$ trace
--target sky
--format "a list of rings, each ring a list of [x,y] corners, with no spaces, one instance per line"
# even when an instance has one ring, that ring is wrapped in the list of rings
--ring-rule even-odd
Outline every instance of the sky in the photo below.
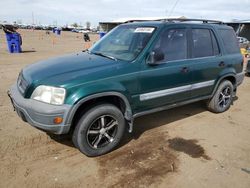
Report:
[[[56,24],[62,26],[68,24],[77,23],[83,25],[88,21],[91,22],[91,26],[96,26],[101,21],[109,21],[121,18],[136,17],[179,16],[183,16],[190,18],[215,19],[225,21],[230,21],[233,19],[237,19],[241,20],[246,19],[250,19],[250,0],[242,0],[238,1],[234,0],[208,0],[204,1],[200,0],[121,0],[123,1],[115,0],[0,0],[0,22],[6,21],[11,23],[14,21],[30,24],[34,21],[34,23],[43,25]]]

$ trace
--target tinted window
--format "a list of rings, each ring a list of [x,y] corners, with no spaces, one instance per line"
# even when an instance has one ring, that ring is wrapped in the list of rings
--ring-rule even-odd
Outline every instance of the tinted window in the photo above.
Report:
[[[155,46],[153,51],[157,51],[163,53],[164,55],[164,60],[162,61],[168,61],[186,59],[187,57],[187,44],[186,29],[170,29],[172,30],[167,30],[161,33],[160,37],[156,45]]]
[[[195,58],[211,56],[213,56],[214,53],[213,52],[212,40],[211,38],[210,31],[207,29],[192,29],[193,51],[192,49],[193,54],[192,57]]]
[[[219,30],[219,32],[222,38],[225,50],[227,51],[225,52],[231,54],[234,53],[239,53],[239,46],[237,41],[236,36],[233,30],[227,29],[222,29],[224,30]]]

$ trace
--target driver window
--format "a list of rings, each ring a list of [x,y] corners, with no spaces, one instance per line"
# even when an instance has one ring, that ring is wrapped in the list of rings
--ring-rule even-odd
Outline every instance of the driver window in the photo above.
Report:
[[[160,37],[155,46],[153,51],[164,55],[164,59],[160,61],[162,61],[163,62],[176,60],[187,59],[187,34],[186,29],[170,29],[172,30],[167,30],[161,33]]]

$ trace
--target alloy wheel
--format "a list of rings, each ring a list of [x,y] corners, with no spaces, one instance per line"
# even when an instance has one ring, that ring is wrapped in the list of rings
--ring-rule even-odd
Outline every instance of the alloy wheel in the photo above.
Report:
[[[230,102],[231,104],[231,92],[232,92],[229,86],[228,86],[223,89],[222,90],[219,95],[219,99],[218,103],[220,107],[224,109],[224,107],[225,109]]]
[[[87,141],[90,146],[95,149],[98,149],[106,146],[114,141],[117,132],[118,126],[118,122],[113,116],[107,115],[102,115],[92,122],[92,123],[89,127],[88,131],[87,132]]]

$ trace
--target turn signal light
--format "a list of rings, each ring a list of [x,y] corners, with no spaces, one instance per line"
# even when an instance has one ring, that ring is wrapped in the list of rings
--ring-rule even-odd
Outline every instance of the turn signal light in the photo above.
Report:
[[[59,124],[63,122],[63,118],[61,117],[55,117],[53,121],[54,121],[54,124]]]

